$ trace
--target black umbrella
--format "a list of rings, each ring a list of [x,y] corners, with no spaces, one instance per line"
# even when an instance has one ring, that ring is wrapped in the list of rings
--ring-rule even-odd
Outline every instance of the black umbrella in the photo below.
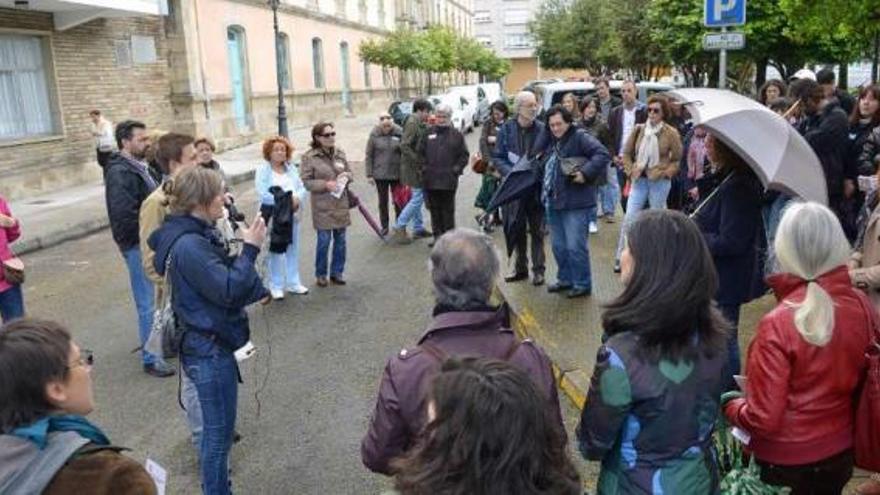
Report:
[[[536,196],[541,183],[540,175],[540,159],[530,159],[526,157],[522,157],[502,181],[486,208],[487,212],[495,211],[499,206],[504,206],[502,212],[503,228],[505,236],[508,256],[512,253],[515,248],[514,241],[524,235],[526,227],[526,216],[525,207],[519,200],[537,201]]]
[[[503,205],[535,193],[536,188],[541,182],[538,168],[539,160],[526,157],[522,157],[504,178],[484,211],[491,212]]]

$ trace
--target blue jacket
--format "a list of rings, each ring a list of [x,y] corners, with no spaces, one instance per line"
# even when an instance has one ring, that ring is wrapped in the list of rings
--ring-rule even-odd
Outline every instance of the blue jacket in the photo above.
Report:
[[[719,304],[741,304],[749,300],[756,270],[758,234],[763,227],[761,213],[763,187],[752,173],[734,172],[732,176],[721,184],[716,192],[699,211],[694,217],[705,239],[714,262],[719,279],[719,288],[715,298]]]
[[[253,266],[260,249],[246,243],[240,256],[233,258],[228,257],[218,231],[207,222],[190,215],[169,215],[162,226],[149,237],[148,244],[155,252],[154,266],[158,274],[164,276],[167,257],[172,256],[170,282],[172,289],[172,306],[179,323],[186,329],[182,351],[187,354],[206,355],[218,350],[231,353],[248,342],[250,333],[246,306],[261,300],[269,294]]]
[[[492,155],[492,162],[502,175],[506,176],[524,153],[524,144],[520,133],[522,129],[515,117],[504,123],[498,132],[496,143]],[[537,119],[529,130],[534,133],[534,140],[530,152],[530,156],[535,156],[545,151],[549,144],[550,136],[544,123]]]
[[[269,161],[265,161],[257,167],[255,174],[255,187],[261,205],[274,206],[274,196],[268,191],[273,184],[273,172]],[[294,185],[293,194],[300,200],[300,204],[305,204],[307,192],[301,179],[297,167],[289,163],[286,165],[286,173],[292,180]]]
[[[563,174],[560,167],[556,166],[550,205],[551,210],[568,210],[595,207],[597,194],[595,182],[600,176],[604,176],[611,162],[611,157],[606,147],[595,138],[584,130],[572,125],[561,139],[551,138],[551,149],[557,150],[559,158],[587,158],[580,170],[587,180],[583,185],[574,182]]]

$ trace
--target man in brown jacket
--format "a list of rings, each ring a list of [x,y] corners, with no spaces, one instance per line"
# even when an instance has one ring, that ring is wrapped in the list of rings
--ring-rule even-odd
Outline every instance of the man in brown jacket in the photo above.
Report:
[[[520,341],[509,327],[506,307],[491,307],[488,301],[499,272],[500,262],[491,238],[470,229],[457,229],[447,233],[438,240],[431,254],[431,270],[436,296],[433,321],[416,346],[404,349],[388,359],[381,382],[376,407],[361,447],[362,460],[365,466],[376,473],[391,474],[390,461],[406,452],[414,443],[426,422],[426,405],[427,387],[447,357],[478,356],[506,360],[527,372],[546,395],[547,404],[564,432],[556,386],[549,360],[543,350],[529,340]]]

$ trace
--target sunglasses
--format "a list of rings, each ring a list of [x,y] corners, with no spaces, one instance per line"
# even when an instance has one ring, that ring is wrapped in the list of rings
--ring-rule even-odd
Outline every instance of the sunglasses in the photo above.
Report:
[[[68,370],[79,366],[92,367],[94,364],[95,360],[93,351],[86,349],[80,349],[80,358],[73,363],[68,365]]]
[[[648,107],[647,111],[649,114],[653,114],[654,113],[658,114],[662,113],[662,110],[660,108],[652,107]]]
[[[320,134],[320,137],[328,138],[337,136],[336,135],[336,131],[328,133]]]

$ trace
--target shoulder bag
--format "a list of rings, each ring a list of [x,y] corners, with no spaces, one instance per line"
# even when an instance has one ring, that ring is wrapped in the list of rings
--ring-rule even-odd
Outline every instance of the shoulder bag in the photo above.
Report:
[[[855,465],[861,468],[880,473],[880,331],[878,327],[876,314],[869,313],[877,310],[865,300],[865,296],[859,294],[859,300],[867,314],[871,333],[871,341],[865,352],[866,368],[866,373],[862,380],[861,386],[857,389],[854,424],[854,439]]]
[[[4,280],[11,285],[20,285],[24,283],[25,279],[24,263],[20,258],[13,256],[13,257],[3,261],[2,266]]]

